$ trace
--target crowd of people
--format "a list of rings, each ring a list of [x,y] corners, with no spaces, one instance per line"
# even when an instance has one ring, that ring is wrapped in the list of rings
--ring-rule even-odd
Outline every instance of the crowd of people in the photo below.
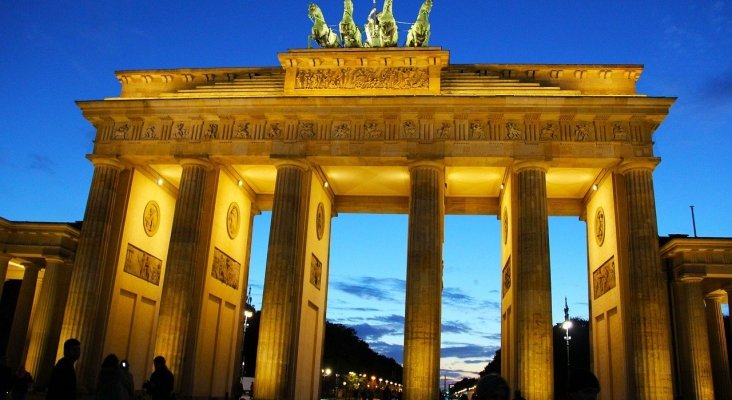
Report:
[[[129,370],[129,363],[125,360],[120,361],[115,354],[109,354],[103,360],[98,377],[96,389],[96,400],[131,400],[135,398],[135,388],[133,376]],[[81,355],[81,343],[76,339],[69,339],[63,345],[63,357],[57,362],[52,371],[46,395],[46,400],[73,400],[77,398],[76,375],[74,365]],[[34,382],[32,377],[22,365],[14,374],[6,364],[4,359],[0,359],[0,400],[7,400],[10,393],[12,400],[25,400],[30,386]],[[174,376],[167,367],[165,357],[158,356],[153,359],[154,371],[142,387],[153,400],[174,400]],[[517,389],[511,399],[509,384],[498,374],[487,374],[478,380],[471,400],[525,400]],[[589,371],[583,370],[570,371],[568,378],[566,400],[595,400],[600,392],[599,380]],[[366,399],[371,398],[368,391],[353,393],[357,398]],[[392,393],[380,393],[381,398],[392,398]],[[459,400],[468,400],[466,395]]]

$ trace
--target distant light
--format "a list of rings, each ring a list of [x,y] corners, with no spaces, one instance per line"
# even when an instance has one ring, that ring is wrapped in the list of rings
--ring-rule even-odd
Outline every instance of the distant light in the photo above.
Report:
[[[598,190],[598,186],[597,184],[593,184],[592,188],[593,188],[594,191],[597,191]]]
[[[569,330],[572,326],[573,325],[571,320],[565,320],[562,325],[562,329]]]
[[[324,188],[328,188],[329,186],[329,184],[326,180],[324,183]]]
[[[241,187],[242,187],[244,183],[243,180],[238,180],[238,186]]]
[[[253,316],[253,312],[251,310],[247,309],[244,312],[245,317],[247,318],[251,318]]]
[[[164,181],[162,178],[158,178],[157,181],[156,181],[159,186],[162,186],[164,182]]]
[[[501,183],[500,188],[502,191],[505,187],[505,185],[503,184],[502,185]]]

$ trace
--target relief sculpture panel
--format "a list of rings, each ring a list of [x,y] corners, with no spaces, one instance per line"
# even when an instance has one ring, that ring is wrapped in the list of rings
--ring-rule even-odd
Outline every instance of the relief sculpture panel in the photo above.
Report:
[[[316,69],[298,70],[295,79],[295,89],[412,89],[429,88],[429,74],[426,68],[402,67],[400,68],[351,68],[329,69]]]

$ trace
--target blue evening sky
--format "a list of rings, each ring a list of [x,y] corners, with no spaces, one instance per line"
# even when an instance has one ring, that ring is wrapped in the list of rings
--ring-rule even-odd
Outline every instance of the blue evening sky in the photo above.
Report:
[[[84,119],[73,101],[101,99],[120,93],[114,70],[239,66],[277,66],[277,53],[306,46],[311,23],[307,17],[307,1],[232,0],[222,1],[25,1],[0,1],[0,216],[10,220],[73,221],[82,219],[93,168],[84,156],[91,152],[95,129]],[[433,0],[431,44],[450,51],[451,63],[534,63],[645,64],[645,70],[638,83],[639,94],[679,97],[669,116],[655,134],[656,154],[664,160],[654,173],[659,233],[691,233],[690,205],[695,205],[699,236],[732,236],[730,137],[732,133],[732,2],[700,0],[672,1],[462,1]],[[340,215],[333,220],[333,230],[328,319],[353,326],[376,349],[401,360],[404,305],[407,218],[403,215]],[[483,369],[499,344],[499,224],[494,216],[448,216],[446,220],[442,366],[449,378]],[[569,297],[570,315],[588,317],[585,224],[576,218],[550,218],[554,321],[562,320],[563,296]],[[256,218],[250,282],[257,307],[261,304],[269,212]],[[412,22],[422,1],[395,0],[394,11],[397,21]],[[329,25],[337,24],[342,14],[342,1],[319,1]],[[354,0],[356,22],[364,22],[372,0]],[[399,25],[402,42],[409,25]]]

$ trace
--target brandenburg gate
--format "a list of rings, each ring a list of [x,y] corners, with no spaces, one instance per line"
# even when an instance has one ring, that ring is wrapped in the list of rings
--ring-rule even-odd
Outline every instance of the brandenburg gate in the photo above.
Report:
[[[653,151],[653,135],[675,99],[636,93],[642,65],[449,64],[449,52],[437,47],[404,48],[296,49],[279,54],[280,67],[119,71],[120,96],[77,103],[97,131],[92,155],[94,173],[76,257],[60,342],[74,336],[84,344],[77,371],[80,385],[93,386],[100,360],[108,351],[127,355],[141,380],[154,355],[163,355],[176,376],[177,393],[199,397],[223,396],[236,380],[253,220],[263,209],[272,211],[256,372],[255,399],[317,399],[327,300],[331,219],[339,213],[403,213],[409,215],[404,356],[404,399],[437,399],[440,360],[443,224],[445,214],[496,215],[502,225],[502,265],[487,266],[502,283],[502,375],[529,400],[550,399],[553,395],[552,327],[548,216],[577,216],[586,222],[594,369],[616,372],[599,374],[603,388],[613,388],[606,398],[672,399],[673,388],[668,291],[659,256],[652,173],[659,161]]]

